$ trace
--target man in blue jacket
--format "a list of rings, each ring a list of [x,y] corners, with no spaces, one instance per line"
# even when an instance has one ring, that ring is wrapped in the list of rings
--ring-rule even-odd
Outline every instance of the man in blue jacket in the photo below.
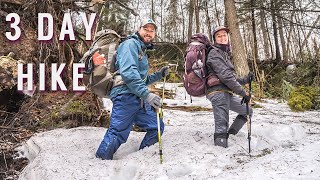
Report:
[[[151,41],[155,38],[157,26],[154,21],[150,19],[144,19],[139,29],[136,33],[128,37],[128,40],[122,42],[117,50],[116,62],[115,67],[119,70],[121,77],[125,84],[115,87],[111,90],[110,97],[113,103],[113,107],[110,121],[110,125],[96,153],[96,157],[103,159],[109,160],[113,159],[113,155],[117,150],[121,144],[126,142],[133,125],[134,124],[146,131],[146,134],[140,145],[140,149],[150,146],[158,142],[157,131],[157,118],[155,110],[159,108],[161,104],[161,98],[148,90],[147,86],[161,79],[169,74],[169,70],[167,66],[161,68],[161,70],[148,76],[148,60],[145,51],[148,49],[152,49]],[[164,124],[161,120],[160,124],[161,134],[163,133],[164,128]]]

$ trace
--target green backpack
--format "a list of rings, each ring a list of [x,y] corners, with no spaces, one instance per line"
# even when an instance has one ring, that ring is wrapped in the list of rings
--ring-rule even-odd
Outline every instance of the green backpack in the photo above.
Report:
[[[119,45],[123,40],[123,38],[113,30],[105,29],[97,32],[93,42],[90,48],[84,55],[79,62],[85,64],[85,68],[83,72],[83,82],[87,89],[92,91],[92,92],[100,97],[108,97],[113,87],[118,86],[124,84],[120,75],[118,71],[115,70],[116,55],[116,51]],[[105,63],[97,65],[93,63],[93,56],[97,51],[100,55],[104,54],[104,58],[106,59]]]

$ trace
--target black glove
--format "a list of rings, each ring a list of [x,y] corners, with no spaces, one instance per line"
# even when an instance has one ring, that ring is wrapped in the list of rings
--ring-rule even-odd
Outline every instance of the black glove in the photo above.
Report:
[[[165,66],[161,68],[159,72],[161,73],[162,77],[165,77],[169,75],[169,66]]]
[[[241,103],[241,104],[246,103],[246,104],[250,102],[251,96],[251,94],[247,95],[247,94],[242,98]]]
[[[246,83],[249,83],[255,80],[255,76],[254,73],[250,72],[249,73],[246,77]]]
[[[146,99],[146,100],[153,108],[158,109],[161,105],[161,98],[157,95],[153,93],[149,93],[149,94]]]

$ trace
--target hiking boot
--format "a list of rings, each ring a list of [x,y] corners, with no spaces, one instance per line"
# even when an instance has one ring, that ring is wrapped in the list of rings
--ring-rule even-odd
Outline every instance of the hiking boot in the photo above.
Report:
[[[231,135],[229,134],[235,135],[239,132],[234,129],[229,129],[228,134]]]
[[[214,144],[217,146],[220,146],[226,148],[228,147],[228,139],[224,138],[217,138],[214,140]]]
[[[242,127],[243,127],[247,120],[244,116],[240,115],[238,115],[232,124],[229,129],[228,134],[236,135]]]
[[[215,133],[214,136],[214,143],[216,146],[220,146],[226,148],[228,147],[228,134],[226,133]]]

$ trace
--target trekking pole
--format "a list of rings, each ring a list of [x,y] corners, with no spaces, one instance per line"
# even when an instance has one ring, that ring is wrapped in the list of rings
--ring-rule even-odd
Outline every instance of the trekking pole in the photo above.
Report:
[[[166,77],[164,77],[163,86],[162,96],[161,107],[163,106],[164,97],[165,89]]]
[[[164,77],[163,85],[162,90],[161,106],[159,109],[159,114],[160,112],[159,117],[160,115],[160,120],[163,120],[163,105],[164,97],[165,87],[166,77]]]
[[[164,77],[163,86],[162,96],[161,105],[157,113],[157,117],[158,133],[158,137],[159,147],[160,163],[161,164],[163,163],[163,159],[162,154],[163,156],[162,147],[161,133],[160,128],[160,120],[164,121],[163,120],[163,105],[164,95],[165,87],[166,77]]]
[[[249,153],[250,157],[251,155],[250,156],[251,149],[251,120],[249,112],[249,103],[251,100],[250,98],[250,101],[246,103],[246,110],[247,120],[248,136]],[[252,91],[251,84],[252,80],[250,77],[249,86],[249,94],[251,98]]]
[[[160,123],[160,109],[162,108],[158,109],[157,114],[157,119],[158,131],[158,135],[159,149],[160,161],[160,163],[161,165],[163,161],[162,154],[163,156],[162,151],[162,142],[161,138]]]

